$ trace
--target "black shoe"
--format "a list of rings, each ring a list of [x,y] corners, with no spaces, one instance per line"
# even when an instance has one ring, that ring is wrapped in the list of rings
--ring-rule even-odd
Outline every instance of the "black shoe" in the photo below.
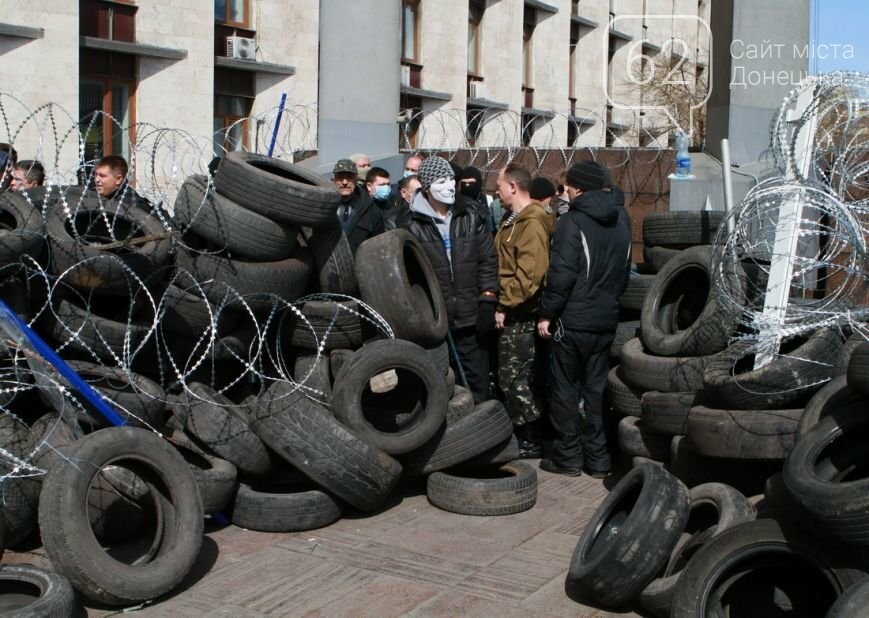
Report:
[[[593,478],[598,479],[603,479],[608,478],[611,474],[611,470],[596,470],[588,467],[584,467],[583,470],[586,474]]]
[[[519,439],[518,442],[519,459],[537,459],[543,457],[543,450],[541,445],[526,439]]]
[[[542,459],[539,466],[543,470],[552,473],[575,477],[582,475],[582,469],[579,467],[573,468],[560,466],[556,464],[550,459]]]

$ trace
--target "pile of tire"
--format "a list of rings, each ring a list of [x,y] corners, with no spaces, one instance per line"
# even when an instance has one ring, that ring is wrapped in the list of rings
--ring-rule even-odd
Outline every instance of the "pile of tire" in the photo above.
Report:
[[[653,239],[646,257],[657,254],[651,249],[662,248],[666,260],[657,272],[642,305],[637,336],[620,346],[620,363],[610,370],[608,386],[609,402],[618,420],[618,445],[624,453],[641,459],[669,463],[670,470],[690,486],[713,481],[729,483],[752,495],[761,492],[763,480],[778,470],[795,443],[798,425],[810,398],[833,378],[844,373],[847,353],[841,331],[827,327],[782,340],[778,354],[764,365],[755,369],[758,340],[737,329],[736,316],[721,306],[714,290],[720,277],[730,277],[729,290],[749,289],[748,268],[739,272],[711,272],[714,250],[711,245],[696,245],[680,249],[661,246],[655,223],[664,215],[651,215],[643,230]],[[700,225],[710,213],[671,213],[670,222],[680,222],[687,232],[680,239],[714,237],[714,231]],[[710,217],[709,225],[721,222],[719,217]]]
[[[832,504],[827,509],[828,523],[850,534],[851,542],[836,544],[819,535],[814,522],[801,516],[774,483],[768,483],[768,492],[756,508],[740,491],[722,483],[706,483],[690,488],[660,466],[648,462],[635,467],[616,484],[583,529],[569,565],[566,589],[571,599],[612,609],[640,609],[654,616],[680,618],[703,616],[760,616],[783,615],[843,617],[855,618],[864,615],[869,564],[864,553],[853,551],[853,539],[866,543],[856,530],[855,514],[863,505],[862,496],[851,500],[851,516],[835,516]],[[852,479],[864,494],[866,478]],[[824,473],[835,477],[827,459]],[[841,492],[857,490],[855,485]],[[865,507],[859,517],[866,518]]]
[[[536,470],[520,461],[510,418],[499,401],[475,403],[449,367],[446,308],[432,267],[418,242],[405,231],[390,231],[361,244],[354,259],[336,216],[339,195],[330,184],[296,166],[257,155],[237,153],[223,158],[215,176],[191,176],[181,186],[172,215],[107,201],[75,188],[0,199],[0,209],[14,210],[18,228],[0,238],[2,297],[130,426],[112,428],[90,401],[73,391],[40,356],[10,347],[0,363],[0,437],[1,547],[15,548],[28,540],[37,528],[57,574],[84,596],[108,605],[132,604],[160,597],[183,582],[200,550],[204,515],[263,532],[300,531],[329,525],[349,510],[372,512],[385,507],[402,477],[425,478],[429,502],[442,509],[470,515],[505,515],[530,509],[536,501]]]

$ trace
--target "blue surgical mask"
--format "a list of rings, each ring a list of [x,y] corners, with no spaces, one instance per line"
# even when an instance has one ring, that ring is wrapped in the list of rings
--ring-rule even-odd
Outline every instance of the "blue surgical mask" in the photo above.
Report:
[[[406,178],[417,175],[417,172],[410,170],[406,169],[403,174],[403,177]]]
[[[375,188],[374,200],[379,201],[386,201],[389,197],[391,190],[390,185],[380,185]]]

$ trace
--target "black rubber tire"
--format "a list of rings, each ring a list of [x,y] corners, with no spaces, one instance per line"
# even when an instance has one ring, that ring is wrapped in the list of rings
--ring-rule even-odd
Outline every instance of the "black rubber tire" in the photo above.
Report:
[[[715,278],[728,275],[721,273],[712,273],[713,251],[710,246],[696,246],[682,251],[658,273],[646,296],[641,313],[640,338],[645,349],[654,354],[665,356],[702,356],[718,353],[726,347],[735,326],[733,312],[719,304],[713,284]],[[740,285],[734,283],[727,286],[732,292],[741,289]]]
[[[334,349],[329,352],[330,373],[332,377],[333,383],[335,378],[340,372],[343,367],[352,357],[355,352],[354,350],[346,349]]]
[[[179,272],[164,289],[158,300],[158,315],[160,323],[159,327],[163,333],[198,338],[204,334],[210,337],[210,331],[216,328],[215,335],[224,335],[233,331],[240,321],[241,316],[239,312],[228,307],[219,308],[205,298],[204,291],[186,274]]]
[[[359,439],[334,420],[330,414],[319,405],[305,398],[291,384],[276,381],[265,394],[268,404],[256,412],[250,426],[270,448],[322,487],[363,511],[372,511],[382,504],[398,481],[402,470],[401,465],[387,454]]]
[[[498,400],[488,400],[477,405],[472,413],[453,422],[449,421],[445,422],[430,441],[418,449],[399,458],[407,476],[426,474],[442,470],[458,465],[502,443],[513,434],[513,425],[503,405]]]
[[[295,226],[277,224],[270,219],[238,204],[213,190],[208,191],[208,177],[203,175],[194,175],[187,178],[180,188],[174,203],[173,219],[183,231],[190,230],[213,243],[226,249],[233,255],[251,260],[267,262],[286,259],[296,246],[299,229]]]
[[[812,397],[807,404],[799,420],[797,431],[797,440],[805,434],[823,418],[834,413],[838,415],[863,414],[869,405],[869,396],[853,391],[848,385],[844,374],[834,378],[816,393]]]
[[[232,463],[211,454],[198,446],[190,436],[179,430],[174,430],[169,434],[169,439],[187,463],[195,479],[201,495],[204,515],[209,515],[220,512],[230,503],[236,491],[238,484],[238,470]]]
[[[525,462],[516,461],[504,465],[483,475],[483,471],[476,472],[473,478],[438,472],[431,474],[427,481],[427,495],[429,502],[440,509],[459,514],[481,516],[494,516],[514,514],[528,510],[534,506],[537,496],[537,471]]]
[[[292,312],[288,311],[281,326],[282,332],[285,327],[290,334],[290,345],[307,350],[316,350],[320,345],[325,352],[337,349],[357,348],[363,344],[363,323],[364,318],[360,317],[361,310],[356,301],[307,301],[297,307],[309,322],[310,326]]]
[[[641,390],[632,387],[625,383],[621,376],[619,366],[611,368],[608,374],[607,391],[607,395],[610,406],[616,411],[623,415],[633,416],[642,417],[641,398],[643,394]]]
[[[332,393],[330,374],[329,357],[324,354],[318,355],[303,355],[297,356],[294,363],[293,378],[304,390],[307,395],[318,401],[325,402],[331,401]]]
[[[865,617],[866,610],[869,605],[869,579],[866,579],[853,585],[840,595],[836,601],[827,613],[825,618],[860,618]]]
[[[796,440],[796,430],[803,409],[779,410],[733,410],[713,409],[703,406],[694,406],[688,416],[687,435],[700,454],[710,457],[737,459],[748,459],[783,460],[792,449]]]
[[[445,382],[445,392],[447,396],[451,401],[455,393],[456,384],[455,379],[455,374],[452,368],[448,368],[444,378]]]
[[[841,541],[852,545],[869,546],[869,477],[866,473],[867,457],[865,446],[869,433],[869,417],[865,414],[840,415],[835,412],[821,420],[798,440],[784,466],[783,477],[788,490],[827,532]]]
[[[352,250],[343,228],[339,225],[316,229],[311,229],[309,234],[305,229],[305,236],[307,244],[311,251],[320,292],[358,296],[358,285],[355,272],[355,262]]]
[[[626,416],[618,423],[618,444],[621,451],[630,456],[644,457],[658,461],[665,461],[669,460],[671,436],[653,433],[646,430],[644,421],[636,417]]]
[[[177,586],[189,571],[198,555],[203,535],[202,502],[196,482],[183,459],[170,445],[147,430],[129,427],[114,427],[95,432],[77,441],[71,457],[90,462],[92,467],[55,466],[44,481],[39,510],[39,524],[44,547],[56,570],[66,576],[81,593],[96,601],[112,605],[132,604],[160,596]],[[86,509],[80,506],[93,478],[104,465],[122,462],[127,461],[150,486],[149,496],[160,511],[163,524],[151,550],[134,566],[115,559],[105,552],[89,529]]]
[[[754,520],[756,516],[755,509],[739,491],[727,485],[719,483],[706,483],[690,489],[690,512],[682,537],[670,557],[662,576],[655,579],[640,593],[640,603],[655,616],[666,618],[670,615],[670,608],[677,583],[682,571],[690,557],[706,543],[728,529],[745,522]]]
[[[609,356],[611,361],[617,363],[620,357],[622,347],[626,342],[639,336],[640,320],[631,320],[618,323],[616,329],[613,341],[610,348],[610,352]]]
[[[298,532],[325,527],[339,520],[342,514],[341,504],[328,494],[302,482],[290,483],[275,479],[261,481],[251,484],[240,484],[233,503],[231,514],[232,523],[245,529],[268,532]]]
[[[408,341],[386,339],[372,342],[359,349],[349,363],[345,364],[335,381],[331,409],[337,419],[363,440],[389,454],[403,454],[418,448],[430,440],[444,422],[449,400],[447,396],[443,372],[435,366],[426,350]],[[398,383],[389,393],[377,394],[368,386],[375,376],[392,370],[398,375]],[[391,407],[400,402],[400,407]]]
[[[201,447],[230,462],[242,473],[252,475],[267,475],[272,468],[272,461],[264,442],[249,428],[249,417],[227,397],[204,384],[193,382],[186,385],[189,391],[181,396],[182,404],[186,406],[185,423],[186,432]]]
[[[7,476],[0,485],[0,503],[3,507],[0,511],[0,516],[3,520],[4,538],[4,548],[13,548],[26,539],[37,526],[37,511],[39,491],[39,483],[32,478]],[[12,470],[3,465],[0,469],[0,475],[6,476]]]
[[[219,305],[225,300],[227,286],[243,297],[246,304],[254,311],[269,311],[273,304],[269,294],[287,301],[294,301],[303,295],[311,272],[311,265],[304,260],[293,257],[284,260],[268,262],[255,262],[224,257],[213,254],[197,253],[179,247],[176,254],[176,264],[200,282],[214,282],[203,286],[203,291],[210,302]],[[236,302],[230,305],[235,308]]]
[[[752,496],[763,493],[765,480],[771,475],[781,470],[782,461],[724,459],[708,457],[699,453],[686,436],[673,436],[671,444],[669,470],[689,487],[711,482],[720,482],[735,487],[745,495]]]
[[[0,236],[0,267],[16,263],[24,256],[38,257],[44,244],[45,234],[42,215],[39,210],[33,205],[20,193],[6,190],[0,196],[0,228],[3,232]]]
[[[108,242],[108,235],[118,240],[164,234],[167,230],[156,216],[137,208],[132,208],[109,201],[84,199],[71,206],[69,214],[72,220],[67,218],[64,204],[56,204],[47,211],[45,226],[51,251],[51,272],[59,276],[65,274],[63,282],[80,288],[97,291],[101,294],[127,296],[136,285],[127,269],[143,281],[170,262],[171,238],[164,238],[119,248],[103,250],[99,244],[90,244],[90,237],[96,235],[102,243]],[[92,232],[94,224],[102,227]]]
[[[153,332],[147,324],[134,320],[123,322],[99,315],[67,300],[61,300],[54,310],[54,315],[49,318],[49,333],[60,345],[57,351],[63,353],[64,348],[88,354],[92,359],[116,365],[129,366],[133,358],[147,353],[149,340],[153,339]]]
[[[456,385],[454,393],[449,402],[446,417],[447,423],[453,423],[473,413],[475,406],[472,393],[466,387]]]
[[[649,265],[654,273],[658,272],[672,259],[681,253],[682,249],[674,249],[663,247],[651,247],[643,245],[643,258],[645,263]]]
[[[231,152],[221,159],[214,179],[216,190],[238,204],[278,222],[301,226],[322,227],[334,224],[340,200],[340,196],[333,184],[314,172],[287,162],[253,153]]]
[[[641,311],[646,297],[655,279],[656,275],[631,273],[626,287],[619,299],[619,308],[626,310],[630,310]]]
[[[865,395],[869,395],[869,342],[865,341],[854,347],[848,364],[847,373],[847,381],[849,388],[857,392]]]
[[[72,618],[81,610],[76,600],[73,588],[69,581],[61,575],[27,564],[0,564],[0,613],[9,618]]]
[[[359,246],[356,256],[356,274],[363,301],[372,306],[390,325],[396,338],[409,340],[424,347],[439,346],[446,338],[448,320],[446,304],[435,272],[419,241],[406,230],[391,230],[367,240]]]
[[[620,607],[630,602],[654,579],[675,547],[689,517],[689,491],[680,481],[658,466],[647,464],[631,470],[616,484],[594,513],[582,533],[572,556],[567,579],[569,584],[601,605],[608,607]]]
[[[642,391],[680,392],[701,390],[703,386],[703,376],[707,365],[712,357],[656,357],[645,352],[639,339],[632,339],[622,346],[620,376],[627,384]]]
[[[850,359],[854,351],[858,346],[867,341],[866,337],[859,332],[853,332],[845,341],[840,354],[833,369],[833,376],[836,377],[847,375],[847,370],[850,363]]]
[[[464,461],[456,467],[450,470],[471,470],[476,468],[498,466],[518,460],[520,457],[518,439],[514,434],[501,443],[476,456]]]
[[[793,408],[803,404],[832,377],[832,368],[842,347],[842,339],[838,332],[830,328],[821,328],[807,338],[798,338],[783,342],[780,349],[780,354],[763,367],[751,371],[755,354],[749,354],[751,341],[741,341],[733,344],[724,351],[709,358],[703,377],[703,386],[709,401],[713,401],[722,408],[743,409],[772,409],[789,407]]]
[[[434,364],[442,374],[448,374],[452,369],[450,365],[450,356],[449,347],[446,341],[445,341],[440,344],[426,349],[431,359]]]
[[[113,367],[82,361],[68,360],[67,364],[92,387],[105,397],[116,412],[131,426],[148,427],[157,427],[161,425],[164,417],[165,399],[165,392],[157,383],[140,374]],[[99,424],[108,425],[97,410],[83,398],[77,397],[90,415]],[[56,409],[58,413],[63,413],[64,409]]]
[[[829,544],[823,544],[788,522],[764,519],[737,525],[723,532],[704,546],[689,560],[676,586],[670,615],[674,618],[720,615],[743,616],[763,616],[780,615],[783,610],[775,601],[788,601],[791,616],[823,616],[840,594],[863,574],[843,568],[849,561]],[[817,577],[811,581],[804,581],[809,569]],[[726,591],[736,584],[731,595]]]
[[[643,220],[643,244],[652,248],[657,246],[678,249],[682,249],[698,245],[711,245],[718,229],[724,219],[724,211],[673,211],[648,214]]]
[[[648,391],[643,394],[641,403],[643,423],[648,430],[655,433],[672,436],[686,434],[689,414],[692,407],[698,405],[699,393],[695,392],[686,392],[666,393],[655,391]]]
[[[74,424],[75,420],[70,420],[59,415],[50,413],[43,415],[33,422],[30,428],[31,464],[47,471],[59,461],[65,461],[60,454],[65,454],[70,445],[77,440],[76,432],[70,427],[69,421]]]

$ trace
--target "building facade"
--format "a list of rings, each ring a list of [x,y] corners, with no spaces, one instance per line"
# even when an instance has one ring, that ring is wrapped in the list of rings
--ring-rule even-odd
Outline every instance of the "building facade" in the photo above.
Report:
[[[12,141],[23,158],[37,157],[68,182],[82,163],[110,153],[128,156],[140,170],[166,177],[182,169],[192,174],[214,154],[233,149],[268,151],[282,93],[288,96],[276,141],[276,155],[287,158],[317,150],[322,3],[340,11],[345,0],[33,0],[28,3],[0,2],[0,141]],[[400,66],[370,67],[382,95],[399,99],[395,144],[401,150],[534,146],[540,148],[666,145],[673,131],[664,113],[639,108],[660,96],[660,77],[643,83],[643,74],[654,62],[658,68],[678,66],[689,78],[684,88],[695,92],[708,63],[709,43],[697,21],[709,18],[709,0],[376,0],[377,11],[387,11],[401,27],[359,34],[400,48]]]

